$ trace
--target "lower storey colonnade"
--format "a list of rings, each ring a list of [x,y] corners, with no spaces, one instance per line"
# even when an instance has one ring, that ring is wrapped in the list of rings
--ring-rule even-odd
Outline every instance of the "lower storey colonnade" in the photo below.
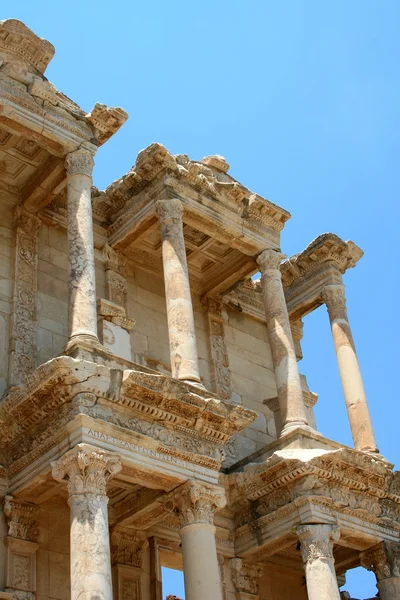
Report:
[[[70,513],[70,583],[72,600],[109,600],[114,599],[145,600],[146,595],[140,592],[142,571],[141,552],[151,544],[144,532],[121,530],[113,525],[110,548],[107,484],[121,469],[120,455],[83,444],[79,444],[52,464],[54,479],[67,484]],[[216,512],[226,507],[225,488],[190,480],[166,495],[162,503],[166,512],[178,517],[186,600],[261,600],[266,592],[260,593],[263,577],[268,577],[270,568],[247,557],[225,558],[217,553],[214,519]],[[7,517],[8,535],[5,540],[6,578],[1,584],[0,600],[34,600],[36,588],[36,554],[38,549],[37,506],[6,496],[4,504],[4,513]],[[326,523],[306,523],[298,526],[296,532],[304,568],[306,590],[300,584],[293,600],[340,600],[333,550],[340,537],[339,526]],[[400,543],[382,542],[360,554],[360,564],[375,573],[381,600],[393,600],[400,597]],[[161,585],[152,588],[153,600],[161,600]],[[234,596],[226,593],[230,589]],[[20,575],[25,568],[26,574]]]

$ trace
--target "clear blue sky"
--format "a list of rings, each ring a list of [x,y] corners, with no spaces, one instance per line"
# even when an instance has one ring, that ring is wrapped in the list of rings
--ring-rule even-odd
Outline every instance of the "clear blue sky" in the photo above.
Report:
[[[196,2],[149,0],[142,2],[91,0],[60,2],[37,0],[2,1],[1,18],[18,18],[55,45],[57,53],[46,74],[51,81],[88,111],[97,102],[125,107],[131,117],[120,132],[98,153],[94,182],[100,189],[130,169],[139,150],[157,140],[174,153],[186,153],[197,160],[208,154],[222,154],[231,165],[231,174],[250,188],[293,213],[282,235],[282,249],[288,256],[301,250],[318,234],[329,231],[356,242],[366,253],[360,264],[346,275],[349,313],[380,450],[390,461],[400,463],[398,440],[399,410],[397,381],[399,333],[397,310],[399,299],[398,236],[400,83],[399,78],[399,29],[400,5],[398,0],[306,0],[219,0]],[[326,312],[322,308],[305,319],[304,358],[300,366],[320,400],[315,411],[321,433],[350,445],[350,436]],[[360,598],[377,593],[372,578],[349,575],[347,589]]]

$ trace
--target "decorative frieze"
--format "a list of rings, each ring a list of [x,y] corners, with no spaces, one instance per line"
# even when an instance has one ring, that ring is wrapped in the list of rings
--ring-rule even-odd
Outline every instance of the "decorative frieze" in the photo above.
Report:
[[[36,336],[37,314],[37,275],[38,253],[38,234],[41,224],[40,219],[22,208],[17,206],[14,214],[15,232],[14,281],[12,322],[11,330],[9,375],[11,385],[18,385],[23,383],[26,379],[36,368]]]
[[[229,362],[228,353],[225,340],[224,323],[222,315],[222,310],[223,304],[221,299],[216,297],[203,297],[203,304],[207,312],[212,361],[212,371],[213,379],[212,383],[216,394],[223,399],[227,399],[231,398],[232,393],[231,374],[229,366]]]

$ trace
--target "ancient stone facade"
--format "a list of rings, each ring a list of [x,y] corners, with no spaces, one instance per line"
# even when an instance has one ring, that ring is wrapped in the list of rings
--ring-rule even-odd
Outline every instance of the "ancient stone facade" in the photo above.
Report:
[[[380,596],[385,600],[400,597],[400,476],[377,449],[346,307],[342,275],[362,257],[360,248],[331,234],[323,234],[297,255],[287,259],[281,254],[280,234],[290,214],[249,190],[230,175],[228,162],[218,155],[195,161],[154,144],[140,152],[132,169],[102,192],[93,186],[92,171],[97,151],[128,119],[124,110],[98,104],[87,114],[53,86],[44,75],[55,49],[17,20],[0,21],[0,342],[0,598],[23,600],[112,600],[162,600],[162,566],[183,569],[187,600],[331,600],[340,598],[339,583],[348,569],[361,565],[375,573]],[[354,441],[353,449],[321,436],[312,410],[318,398],[299,371],[304,317],[325,303]]]

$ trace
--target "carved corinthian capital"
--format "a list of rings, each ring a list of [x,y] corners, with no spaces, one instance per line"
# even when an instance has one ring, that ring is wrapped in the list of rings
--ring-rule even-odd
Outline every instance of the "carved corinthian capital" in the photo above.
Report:
[[[301,547],[303,562],[304,564],[313,562],[316,560],[324,559],[333,560],[333,543],[338,540],[340,536],[340,531],[339,527],[326,524],[310,524],[308,525],[302,525],[297,528],[297,534],[301,543]]]
[[[331,322],[337,319],[343,319],[347,320],[347,312],[346,305],[345,290],[344,285],[338,284],[330,285],[324,287],[322,293],[322,298],[326,305],[328,311],[329,317]]]
[[[38,508],[36,505],[21,501],[11,496],[5,496],[4,501],[4,514],[5,514],[8,527],[8,536],[14,538],[31,541],[36,541],[38,535],[37,516]]]
[[[216,487],[189,481],[183,485],[171,494],[166,501],[165,506],[167,510],[172,511],[179,517],[181,528],[194,524],[213,524],[215,512],[225,507],[226,503],[225,493],[223,488]]]
[[[88,150],[83,149],[79,149],[71,153],[66,156],[65,163],[67,174],[69,176],[80,174],[81,175],[86,175],[92,178],[92,173],[94,165],[94,161],[93,156]]]
[[[365,551],[360,554],[361,565],[365,568],[374,572],[378,582],[393,577],[400,577],[400,543],[390,542],[382,542]]]
[[[167,221],[173,219],[182,219],[183,208],[182,203],[179,199],[170,199],[168,200],[160,200],[156,202],[156,208],[158,216],[161,221]]]
[[[76,447],[69,451],[57,461],[52,463],[52,474],[55,479],[60,482],[67,481],[69,496],[87,493],[106,496],[106,488],[107,482],[115,476],[121,469],[121,462],[118,454],[104,451],[86,444],[78,444]]]
[[[280,262],[287,256],[277,251],[269,248],[263,251],[257,258],[257,262],[260,268],[262,274],[269,270],[279,270]]]

